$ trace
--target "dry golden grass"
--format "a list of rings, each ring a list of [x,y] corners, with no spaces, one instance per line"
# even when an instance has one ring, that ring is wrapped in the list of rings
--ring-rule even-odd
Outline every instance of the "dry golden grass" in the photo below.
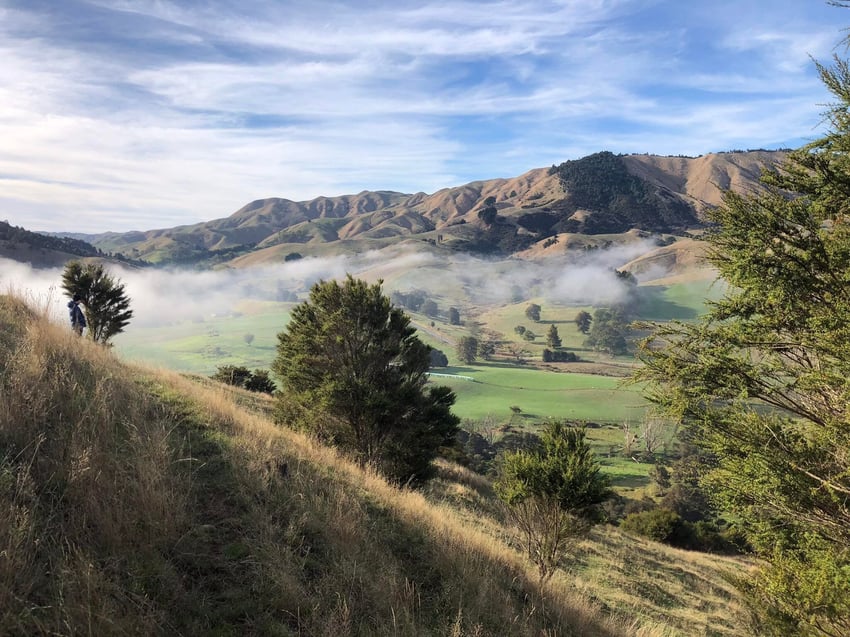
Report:
[[[15,298],[0,297],[0,620],[0,634],[27,634],[389,635],[731,635],[731,593],[719,583],[718,571],[736,564],[667,549],[609,531],[598,533],[560,575],[541,586],[533,568],[512,545],[512,530],[503,526],[487,480],[453,464],[440,463],[440,477],[427,492],[400,490],[303,434],[272,424],[268,399],[199,379],[121,364],[110,352],[46,321]]]

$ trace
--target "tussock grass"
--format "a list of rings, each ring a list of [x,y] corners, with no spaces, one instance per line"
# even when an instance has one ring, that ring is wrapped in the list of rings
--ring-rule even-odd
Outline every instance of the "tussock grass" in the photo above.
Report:
[[[0,634],[183,635],[601,635],[677,635],[682,622],[671,625],[629,597],[616,601],[617,582],[595,588],[569,572],[540,586],[533,569],[511,544],[511,530],[503,527],[487,481],[447,462],[440,465],[441,477],[427,493],[401,490],[300,433],[276,426],[267,418],[270,401],[204,380],[123,364],[108,351],[56,326],[15,298],[0,298]],[[587,555],[604,552],[605,537]]]

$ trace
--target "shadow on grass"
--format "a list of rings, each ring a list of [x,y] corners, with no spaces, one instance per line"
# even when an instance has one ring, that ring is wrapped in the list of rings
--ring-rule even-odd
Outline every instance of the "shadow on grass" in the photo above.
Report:
[[[640,308],[638,313],[641,319],[648,320],[691,320],[698,318],[698,312],[692,308],[672,302],[665,298],[666,286],[646,286],[641,289],[641,295]]]

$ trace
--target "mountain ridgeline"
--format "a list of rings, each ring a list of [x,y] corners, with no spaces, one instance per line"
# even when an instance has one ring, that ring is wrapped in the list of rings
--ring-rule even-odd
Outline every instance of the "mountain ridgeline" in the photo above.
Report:
[[[618,234],[634,229],[654,233],[680,234],[701,225],[703,211],[720,203],[723,190],[750,191],[757,187],[761,172],[784,159],[786,152],[758,150],[710,154],[697,157],[638,155],[617,155],[604,151],[549,168],[533,169],[517,177],[478,181],[428,194],[375,191],[297,202],[280,198],[257,199],[225,218],[175,228],[84,236],[98,253],[109,253],[126,260],[203,267],[224,263],[238,267],[283,261],[289,256],[349,253],[382,248],[401,241],[423,241],[445,250],[510,256],[563,234]],[[55,239],[69,245],[84,244],[76,239]],[[21,254],[5,254],[16,260],[29,260]]]

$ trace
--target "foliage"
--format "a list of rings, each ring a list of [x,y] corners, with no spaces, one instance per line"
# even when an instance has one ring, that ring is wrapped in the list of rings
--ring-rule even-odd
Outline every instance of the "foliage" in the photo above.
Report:
[[[485,224],[489,226],[495,223],[497,216],[497,210],[494,206],[490,205],[483,209],[478,212],[478,218],[482,220]]]
[[[459,339],[457,346],[457,355],[460,360],[466,364],[470,364],[474,362],[478,354],[478,350],[479,344],[478,339],[472,336],[464,336]]]
[[[499,497],[507,506],[508,513],[522,533],[525,550],[537,567],[542,580],[551,576],[565,550],[570,539],[584,535],[593,523],[601,519],[600,505],[612,495],[606,475],[602,474],[586,440],[584,428],[571,428],[558,420],[547,424],[541,433],[541,449],[529,451],[522,450],[505,454],[495,487]]]
[[[543,350],[542,357],[543,362],[576,362],[579,360],[579,356],[575,352],[567,351],[554,351],[547,348]]]
[[[562,187],[567,194],[571,210],[585,209],[594,212],[582,222],[571,220],[561,222],[554,227],[556,232],[583,232],[589,234],[596,234],[624,232],[632,228],[663,232],[686,227],[697,222],[694,209],[683,201],[629,172],[622,158],[604,150],[578,160],[568,161],[550,170],[550,174],[557,174]]]
[[[628,324],[624,316],[618,309],[600,308],[595,311],[586,342],[587,345],[598,351],[608,352],[613,355],[621,355],[628,353],[628,345],[626,338]]]
[[[628,514],[620,525],[621,529],[662,543],[675,544],[676,535],[682,532],[682,519],[677,513],[663,508],[655,508],[650,510]]]
[[[253,342],[255,338],[254,334],[252,333],[245,333],[243,336],[243,340],[246,344],[250,346]]]
[[[698,323],[657,325],[640,352],[645,365],[636,378],[650,383],[648,397],[684,424],[693,441],[716,458],[704,482],[742,521],[749,540],[767,564],[748,585],[761,631],[773,634],[827,635],[850,634],[850,438],[850,246],[850,69],[845,61],[836,59],[832,69],[818,65],[822,78],[838,102],[826,113],[832,128],[822,138],[791,154],[786,164],[764,177],[769,192],[759,195],[725,194],[724,205],[710,213],[717,226],[709,236],[711,262],[730,285],[724,297]]]
[[[278,334],[277,355],[272,367],[282,381],[281,418],[291,419],[349,451],[363,464],[373,464],[390,478],[403,482],[428,480],[432,473],[431,462],[441,446],[451,444],[459,421],[450,411],[456,397],[447,387],[425,387],[431,349],[418,339],[407,315],[381,293],[381,283],[370,285],[349,275],[344,282],[322,281],[311,287],[309,299],[294,308],[285,331]],[[295,405],[295,413],[285,412]]]
[[[7,241],[13,244],[23,244],[44,250],[53,250],[81,257],[97,257],[104,256],[101,250],[82,240],[68,237],[58,237],[29,231],[21,227],[13,226],[5,221],[0,221],[0,241]]]
[[[496,351],[496,342],[492,340],[483,340],[479,341],[477,351],[478,355],[485,360],[491,360]]]
[[[255,369],[249,378],[245,381],[244,386],[245,389],[251,391],[261,393],[273,394],[276,390],[276,386],[274,382],[271,378],[268,370]]]
[[[429,354],[429,367],[446,367],[449,363],[448,358],[445,353],[438,349],[432,348]]]
[[[592,317],[590,313],[583,310],[578,312],[574,320],[576,324],[579,331],[583,334],[587,334],[589,333],[592,321]]]
[[[535,322],[540,322],[541,305],[535,303],[531,303],[526,307],[525,312],[525,316],[531,320]]]
[[[550,348],[555,349],[561,347],[562,341],[559,335],[557,327],[555,324],[551,324],[547,333],[547,344]]]
[[[67,264],[62,274],[62,287],[70,297],[79,296],[84,309],[89,337],[96,342],[107,344],[112,337],[122,332],[129,323],[133,315],[130,305],[130,300],[126,293],[122,283],[107,272],[102,264],[89,263],[85,264],[75,261]]]
[[[247,367],[232,365],[224,365],[218,367],[216,373],[211,376],[211,378],[220,382],[237,387],[241,387],[250,391],[272,394],[276,388],[274,383],[270,376],[268,370],[255,369],[252,373]]]
[[[459,310],[455,307],[449,307],[449,323],[452,325],[460,325],[461,323],[460,314]]]

